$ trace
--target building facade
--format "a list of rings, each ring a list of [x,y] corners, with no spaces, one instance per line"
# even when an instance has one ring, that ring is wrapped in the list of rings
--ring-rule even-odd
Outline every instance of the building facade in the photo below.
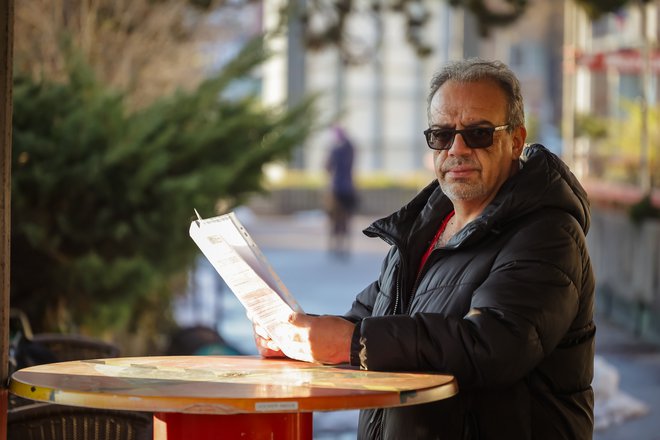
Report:
[[[281,53],[264,70],[264,96],[267,102],[282,102],[305,93],[318,93],[322,120],[339,122],[352,137],[358,150],[357,172],[396,175],[429,171],[430,152],[421,133],[427,127],[426,104],[428,85],[433,72],[449,60],[478,56],[491,59],[496,58],[510,65],[520,78],[526,103],[526,112],[531,141],[547,143],[552,150],[561,151],[561,142],[558,132],[561,116],[561,57],[563,30],[563,3],[534,0],[523,17],[510,27],[493,29],[487,39],[479,36],[475,20],[468,11],[448,6],[447,2],[422,1],[427,18],[422,39],[434,49],[429,56],[420,58],[406,39],[404,15],[383,9],[380,14],[365,12],[354,14],[348,26],[349,37],[354,39],[356,48],[366,47],[370,53],[361,64],[347,64],[336,49],[330,48],[314,52],[304,49],[299,39],[301,30],[290,29],[286,36],[273,40],[273,46]],[[322,130],[302,147],[291,166],[311,172],[321,171],[331,139],[329,130]],[[278,8],[277,2],[266,2],[264,23],[272,23]]]
[[[566,1],[565,54],[566,58],[563,81],[565,85],[563,124],[567,149],[567,160],[571,161],[579,177],[604,180],[637,185],[646,193],[651,187],[654,167],[657,175],[659,132],[658,127],[658,78],[660,74],[660,51],[657,46],[660,37],[659,8],[653,3],[633,2],[616,13],[608,14],[593,21],[570,1]]]

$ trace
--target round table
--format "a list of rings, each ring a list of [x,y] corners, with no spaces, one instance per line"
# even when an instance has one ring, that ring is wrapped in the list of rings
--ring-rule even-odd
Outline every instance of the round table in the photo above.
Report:
[[[96,408],[154,412],[154,438],[159,440],[192,438],[202,440],[215,438],[270,439],[312,439],[312,412],[412,405],[449,398],[459,392],[454,376],[438,374],[367,371],[347,366],[331,366],[280,359],[269,359],[245,356],[167,356],[101,359],[65,362],[30,367],[15,372],[10,379],[10,391],[19,396],[37,401]]]

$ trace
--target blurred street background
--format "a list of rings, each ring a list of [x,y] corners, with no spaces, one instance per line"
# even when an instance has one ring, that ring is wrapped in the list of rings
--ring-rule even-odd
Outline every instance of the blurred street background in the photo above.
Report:
[[[0,123],[3,181],[2,216],[2,263],[3,309],[11,309],[11,328],[2,352],[9,355],[9,371],[27,365],[18,348],[26,339],[45,342],[44,335],[83,336],[109,345],[122,355],[254,353],[251,328],[240,307],[198,251],[187,232],[196,209],[204,218],[235,210],[283,280],[308,312],[341,314],[348,309],[353,296],[377,276],[385,244],[362,237],[359,231],[373,220],[396,210],[433,179],[429,150],[421,133],[426,127],[426,92],[432,73],[449,60],[479,56],[506,62],[521,80],[529,143],[540,142],[561,157],[585,186],[592,204],[592,225],[587,239],[597,281],[596,439],[660,439],[660,88],[660,0],[157,0],[0,0],[0,28]],[[354,179],[360,199],[348,253],[330,252],[325,212],[329,178],[325,167],[335,127],[341,127],[355,147]],[[317,438],[354,438],[355,413],[316,415]]]

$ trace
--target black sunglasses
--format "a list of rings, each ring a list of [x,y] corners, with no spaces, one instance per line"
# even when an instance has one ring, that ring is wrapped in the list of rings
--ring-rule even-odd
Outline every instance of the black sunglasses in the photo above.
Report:
[[[475,127],[462,129],[458,130],[454,129],[437,129],[429,128],[423,132],[425,136],[428,145],[431,149],[438,150],[447,150],[451,148],[456,134],[461,134],[465,143],[468,147],[473,149],[490,147],[493,142],[494,132],[503,130],[508,128],[509,124],[492,127]]]

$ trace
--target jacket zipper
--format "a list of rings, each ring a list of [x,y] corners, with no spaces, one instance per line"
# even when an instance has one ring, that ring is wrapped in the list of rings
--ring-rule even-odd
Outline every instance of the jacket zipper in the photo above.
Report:
[[[395,302],[394,306],[393,315],[399,314],[398,313],[398,308],[399,306],[401,293],[400,288],[400,284],[401,270],[400,266],[398,267],[395,285]]]
[[[419,285],[419,283],[425,270],[429,266],[429,262],[431,258],[431,256],[438,250],[434,249],[429,256],[426,262],[422,268],[418,272],[416,276],[410,292],[410,300],[408,305],[410,306],[414,297],[414,294]],[[396,312],[396,305],[399,301],[399,296],[401,295],[399,282],[400,278],[397,276],[397,293],[395,307],[395,314]],[[406,311],[401,310],[402,315]]]
[[[399,304],[403,309],[402,305],[401,290],[402,266],[400,263],[397,268],[396,278],[395,285],[395,301],[393,311],[393,315],[398,314]],[[385,414],[383,409],[377,409],[378,413],[378,427],[376,436],[379,440],[383,438],[383,434],[384,416]],[[422,271],[419,271],[416,277],[411,293],[414,293],[421,278]],[[401,314],[405,313],[401,309]],[[412,294],[411,295],[411,302],[412,300]]]
[[[393,314],[396,315],[398,312],[399,303],[403,304],[402,303],[402,299],[400,302],[401,292],[401,284],[402,270],[400,264],[397,269],[397,273],[395,285],[396,294],[395,295],[395,301]],[[415,279],[411,293],[410,302],[412,302],[413,296],[417,288],[423,272],[427,266],[432,254],[436,252],[436,250],[434,250],[429,257],[426,264],[421,269],[418,273]],[[382,440],[383,436],[384,412],[382,409],[378,409],[379,413],[379,425],[377,433],[377,438]],[[401,310],[401,315],[405,311]]]
[[[397,268],[396,278],[395,285],[395,300],[393,312],[392,314],[394,315],[398,314],[398,310],[400,302],[401,290],[400,284],[401,276],[401,264]],[[376,436],[379,440],[383,438],[384,409],[377,409],[374,411],[378,411],[378,427],[376,432]]]
[[[423,274],[427,271],[428,267],[430,267],[431,258],[434,254],[438,252],[438,250],[434,249],[429,256],[423,267],[419,270],[414,281],[411,292],[411,298],[414,293],[418,287],[421,280]]]

